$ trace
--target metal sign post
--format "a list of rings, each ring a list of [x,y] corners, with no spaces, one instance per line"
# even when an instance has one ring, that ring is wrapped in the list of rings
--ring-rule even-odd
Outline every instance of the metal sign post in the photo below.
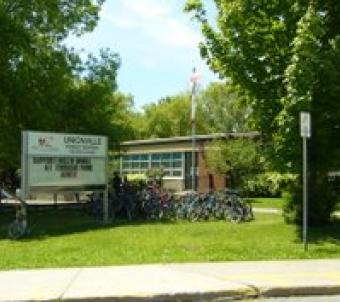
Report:
[[[301,135],[303,142],[303,236],[304,250],[307,251],[308,249],[307,228],[308,230],[308,188],[307,165],[307,138],[311,138],[311,120],[310,113],[304,112],[300,112],[300,127]]]
[[[105,188],[103,196],[103,220],[104,224],[108,224],[109,222],[109,196],[108,177],[108,146],[106,143],[106,147],[105,166],[105,175],[106,173],[105,179],[106,177],[105,184]]]

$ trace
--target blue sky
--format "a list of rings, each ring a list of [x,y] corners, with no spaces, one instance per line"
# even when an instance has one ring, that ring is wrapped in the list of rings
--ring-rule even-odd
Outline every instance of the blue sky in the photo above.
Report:
[[[189,89],[189,79],[192,69],[195,65],[202,76],[201,81],[203,87],[217,78],[208,68],[199,56],[198,44],[201,39],[200,32],[197,24],[191,20],[189,15],[183,13],[184,0],[106,0],[102,8],[98,25],[94,31],[79,37],[69,37],[66,44],[75,48],[84,54],[89,53],[97,54],[99,49],[108,47],[121,55],[122,65],[118,74],[118,82],[119,90],[134,95],[135,104],[139,109],[145,104],[156,101],[163,97],[176,94]]]

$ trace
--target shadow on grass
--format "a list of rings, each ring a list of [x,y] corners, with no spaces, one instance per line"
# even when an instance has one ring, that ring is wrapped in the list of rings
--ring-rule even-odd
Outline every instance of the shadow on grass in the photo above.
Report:
[[[253,205],[260,204],[264,203],[262,201],[254,199],[255,198],[245,198],[246,201],[251,203]]]
[[[340,219],[333,218],[331,222],[327,225],[315,227],[310,226],[309,228],[308,226],[308,242],[315,244],[320,244],[328,242],[328,243],[335,244],[340,244]],[[297,227],[297,237],[302,239],[302,227]]]
[[[39,210],[32,208],[28,208],[29,228],[29,234],[22,238],[21,241],[42,240],[47,238],[73,234],[99,230],[108,229],[120,226],[135,226],[149,224],[173,224],[174,222],[166,220],[158,221],[152,221],[138,220],[130,221],[122,219],[118,219],[108,224],[104,224],[100,219],[96,219],[81,209],[65,208],[50,208]],[[4,239],[8,239],[8,227],[10,223],[14,221],[15,217],[14,211],[0,211],[0,240]]]

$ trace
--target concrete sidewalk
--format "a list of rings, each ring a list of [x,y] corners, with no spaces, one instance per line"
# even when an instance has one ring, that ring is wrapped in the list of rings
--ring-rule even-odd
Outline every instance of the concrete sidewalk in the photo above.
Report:
[[[302,261],[275,261],[180,264],[121,266],[90,268],[26,270],[0,271],[0,301],[41,301],[70,300],[94,301],[100,299],[115,301],[206,301],[213,298],[227,297],[231,298],[248,297],[264,297],[299,295],[324,294],[340,294],[340,260],[306,260]]]

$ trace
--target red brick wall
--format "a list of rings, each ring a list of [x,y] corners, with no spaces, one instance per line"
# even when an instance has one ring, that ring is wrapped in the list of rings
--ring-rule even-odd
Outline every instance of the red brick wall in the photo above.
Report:
[[[213,191],[214,190],[223,190],[225,187],[225,179],[224,175],[213,173],[210,172],[207,164],[206,153],[203,145],[199,145],[198,160],[198,191],[201,192],[208,192],[209,190],[209,175],[212,174]]]

